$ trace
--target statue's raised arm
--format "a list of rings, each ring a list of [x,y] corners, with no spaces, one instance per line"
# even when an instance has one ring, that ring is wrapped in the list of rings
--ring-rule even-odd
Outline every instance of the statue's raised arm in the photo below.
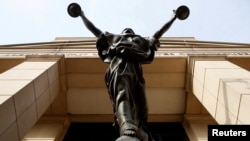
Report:
[[[179,7],[178,6],[177,10],[172,11],[174,12],[173,15],[172,19],[170,19],[167,23],[163,25],[161,29],[156,32],[151,38],[153,39],[151,40],[158,40],[171,26],[176,19],[177,18],[181,20],[185,20],[189,15],[189,11],[190,12],[188,7],[183,5]]]
[[[80,16],[82,19],[85,25],[88,29],[89,30],[97,37],[101,37],[100,36],[102,33],[102,31],[95,26],[85,15],[83,11],[81,9],[80,5],[76,3],[71,3],[68,7],[68,14],[72,17],[76,17]]]

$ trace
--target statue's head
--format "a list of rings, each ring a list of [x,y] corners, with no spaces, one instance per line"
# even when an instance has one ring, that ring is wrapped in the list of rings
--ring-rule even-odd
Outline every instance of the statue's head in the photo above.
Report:
[[[135,34],[133,30],[130,28],[126,28],[122,31],[122,35],[134,35]]]

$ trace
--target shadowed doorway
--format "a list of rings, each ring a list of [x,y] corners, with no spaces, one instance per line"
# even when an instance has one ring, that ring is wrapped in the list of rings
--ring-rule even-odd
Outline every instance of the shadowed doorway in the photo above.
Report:
[[[118,137],[118,133],[112,125],[112,123],[91,123],[93,122],[88,123],[73,122],[70,126],[68,131],[65,136],[64,141],[101,141],[99,140],[115,141]],[[149,122],[147,125],[148,128],[156,141],[189,141],[188,137],[182,125],[182,123],[176,122],[163,122],[165,123],[159,122]]]

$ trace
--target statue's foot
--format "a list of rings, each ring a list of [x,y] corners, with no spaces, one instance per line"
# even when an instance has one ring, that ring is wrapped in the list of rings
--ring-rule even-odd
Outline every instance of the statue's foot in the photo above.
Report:
[[[120,134],[121,136],[125,136],[136,137],[137,135],[137,128],[134,124],[127,122],[125,123],[124,123],[120,129]]]
[[[136,135],[136,131],[132,129],[126,129],[123,134],[123,135],[133,137],[137,136]]]

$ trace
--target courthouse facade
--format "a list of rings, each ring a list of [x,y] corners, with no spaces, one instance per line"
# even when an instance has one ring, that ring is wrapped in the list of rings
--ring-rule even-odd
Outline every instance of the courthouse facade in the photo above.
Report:
[[[29,141],[33,140],[38,141],[46,140],[57,141],[62,141],[69,127],[71,122],[113,122],[113,113],[106,87],[104,81],[104,74],[108,65],[104,63],[99,59],[95,45],[96,38],[88,37],[84,38],[58,38],[50,42],[6,45],[0,45],[0,141]],[[149,122],[181,122],[188,136],[191,141],[203,141],[207,140],[207,125],[212,124],[250,124],[250,117],[248,107],[250,107],[250,44],[223,42],[217,42],[199,41],[191,37],[168,38],[164,37],[160,39],[161,47],[156,53],[154,61],[150,64],[143,65],[145,81],[146,81],[146,92],[149,108]]]

